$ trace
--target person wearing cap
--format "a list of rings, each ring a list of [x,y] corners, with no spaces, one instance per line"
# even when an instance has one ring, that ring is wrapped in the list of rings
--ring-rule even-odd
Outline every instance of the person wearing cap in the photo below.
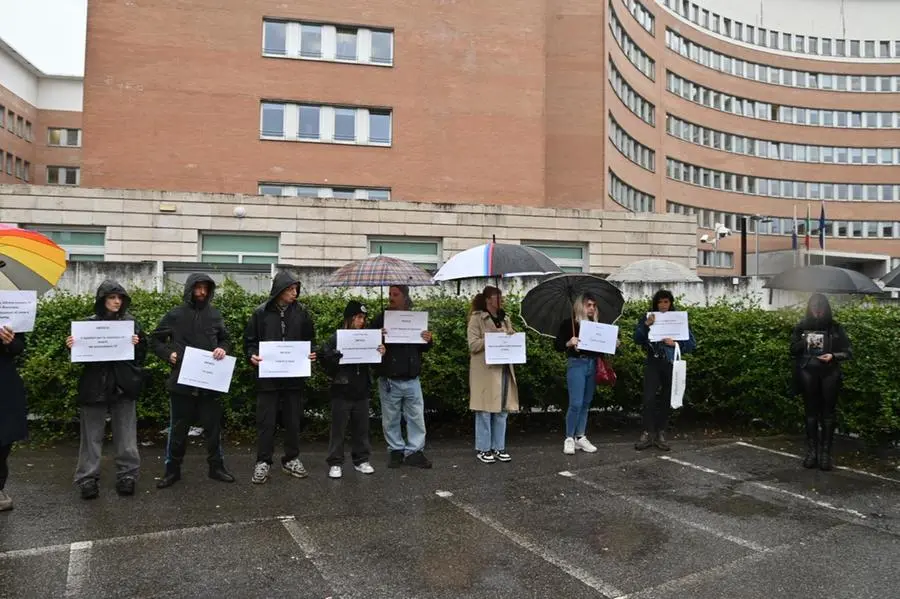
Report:
[[[337,333],[335,332],[319,351],[321,360],[333,375],[331,390],[331,407],[332,413],[331,430],[327,462],[329,466],[329,477],[334,479],[342,477],[343,473],[345,435],[349,424],[351,441],[351,457],[356,471],[365,474],[372,474],[374,470],[369,461],[371,452],[369,436],[370,406],[370,390],[373,381],[369,364],[339,364],[343,354],[337,349]],[[343,329],[361,329],[366,326],[367,308],[359,302],[351,299],[344,309]],[[379,345],[378,352],[383,355],[385,351],[385,345]]]
[[[303,407],[303,393],[305,382],[303,378],[259,378],[257,369],[257,457],[251,480],[255,485],[268,482],[275,446],[276,419],[280,406],[284,428],[284,454],[281,459],[282,471],[297,478],[305,478],[309,474],[300,459],[299,438]],[[275,275],[269,298],[254,311],[244,331],[244,349],[245,355],[253,367],[257,368],[262,361],[259,347],[261,341],[309,341],[312,349],[315,344],[315,326],[312,318],[304,306],[297,302],[300,282],[296,277],[285,271],[280,271]],[[308,354],[311,361],[317,360],[316,352]]]

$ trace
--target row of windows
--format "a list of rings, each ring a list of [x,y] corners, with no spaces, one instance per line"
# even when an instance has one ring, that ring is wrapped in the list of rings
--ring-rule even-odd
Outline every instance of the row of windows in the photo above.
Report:
[[[689,101],[721,111],[756,119],[811,126],[846,128],[900,128],[900,113],[894,112],[855,111],[814,109],[779,105],[761,101],[745,99],[705,87],[683,78],[669,71],[667,75],[667,90]]]
[[[614,172],[610,170],[608,173],[609,189],[609,195],[614,201],[633,212],[655,212],[655,197],[634,188],[629,185],[616,176]]]
[[[270,183],[260,183],[258,189],[260,195],[313,198],[384,201],[390,200],[391,196],[390,189],[342,187],[326,187],[322,186]]]
[[[729,252],[710,250],[697,250],[697,256],[698,266],[716,268],[726,268],[730,269],[734,267],[734,256],[733,252]]]
[[[5,162],[4,159],[4,152],[0,149],[0,173],[4,172],[8,175],[29,183],[31,179],[31,163],[8,152],[5,153]]]
[[[393,65],[393,32],[359,27],[339,26],[315,23],[266,19],[263,24],[263,40],[262,51],[264,55],[313,60],[348,62],[381,65]]]
[[[12,110],[7,110],[0,104],[0,128],[4,127],[11,133],[28,141],[33,141],[32,123],[22,116],[18,115]]]
[[[871,184],[810,182],[765,178],[732,173],[692,165],[667,157],[667,176],[672,179],[703,187],[733,192],[782,198],[849,201],[900,201],[900,184]]]
[[[733,153],[771,159],[804,162],[867,165],[900,165],[900,148],[871,148],[826,146],[797,144],[764,140],[723,132],[692,123],[667,114],[666,127],[668,133],[687,142]]]
[[[882,40],[854,40],[838,39],[787,33],[754,26],[720,16],[686,0],[664,0],[665,6],[698,26],[718,34],[747,43],[788,52],[830,57],[879,58],[900,57],[900,39],[894,42]]]
[[[648,32],[652,35],[655,35],[655,17],[639,0],[623,0],[623,2],[636,21]]]
[[[655,127],[655,106],[635,91],[630,86],[618,70],[614,62],[610,57],[608,67],[608,77],[611,85],[616,94],[629,110],[639,118],[650,125]]]
[[[694,62],[721,72],[743,78],[771,84],[810,89],[858,92],[889,92],[900,91],[900,76],[870,76],[807,72],[769,66],[751,62],[729,56],[707,48],[685,38],[671,30],[667,29],[666,34],[667,47]]]
[[[655,151],[637,141],[618,125],[614,118],[610,114],[608,123],[609,133],[609,138],[618,150],[628,159],[639,166],[650,171],[655,171]]]
[[[263,102],[261,106],[261,138],[299,141],[345,143],[367,145],[391,145],[391,123],[392,115],[390,110],[320,105]]]
[[[612,0],[609,0],[609,26],[616,41],[622,51],[633,65],[642,73],[651,80],[655,80],[655,61],[646,54],[627,34],[624,30],[612,7]]]
[[[73,147],[80,147],[82,143],[82,132],[80,129],[66,128],[48,128],[48,145],[52,146]]]
[[[725,212],[693,207],[672,202],[667,202],[667,213],[695,216],[699,227],[711,230],[718,222],[734,231],[740,230],[743,218],[747,218],[748,233],[755,234],[758,227],[760,235],[791,235],[793,230],[793,219],[777,217],[761,217],[759,221],[750,217],[754,215]],[[834,221],[826,220],[825,237],[844,238],[900,238],[900,221]],[[797,218],[798,235],[805,236],[806,232],[805,218]],[[814,217],[811,221],[810,236],[816,236],[819,232],[818,219]]]

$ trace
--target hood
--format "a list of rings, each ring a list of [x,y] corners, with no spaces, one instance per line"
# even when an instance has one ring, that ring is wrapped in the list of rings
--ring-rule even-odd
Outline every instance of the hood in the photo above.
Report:
[[[285,271],[279,271],[274,278],[272,287],[268,298],[266,302],[267,306],[271,305],[283,291],[292,286],[296,285],[299,287],[300,282],[298,278],[290,273]]]
[[[185,303],[193,304],[193,298],[192,294],[194,286],[199,283],[208,283],[210,287],[210,290],[206,304],[210,303],[214,297],[216,287],[216,283],[210,276],[203,273],[192,273],[187,279],[184,287],[183,298]]]
[[[96,315],[101,318],[106,316],[105,299],[108,295],[115,294],[122,295],[123,301],[117,316],[124,315],[128,310],[130,306],[131,300],[124,287],[114,280],[105,280],[98,288],[96,293],[94,309]]]
[[[805,316],[802,325],[804,329],[827,329],[833,324],[833,315],[831,307],[826,296],[818,293],[812,295],[809,299]],[[817,318],[813,313],[814,306],[822,309],[824,313],[821,317]]]

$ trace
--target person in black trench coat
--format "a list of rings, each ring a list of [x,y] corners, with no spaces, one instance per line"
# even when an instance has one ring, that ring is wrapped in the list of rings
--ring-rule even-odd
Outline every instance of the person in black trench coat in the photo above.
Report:
[[[25,334],[15,333],[7,327],[0,325],[0,391],[0,442],[0,511],[13,509],[13,501],[4,491],[9,472],[7,461],[14,442],[27,439],[27,408],[25,387],[17,369],[16,359],[25,351]]]

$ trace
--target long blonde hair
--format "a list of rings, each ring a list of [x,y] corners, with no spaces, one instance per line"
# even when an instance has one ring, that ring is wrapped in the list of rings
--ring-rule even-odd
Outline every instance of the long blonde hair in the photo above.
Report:
[[[574,300],[574,319],[575,323],[579,322],[582,320],[590,320],[594,322],[598,322],[598,311],[595,309],[593,317],[588,318],[584,305],[586,301],[594,301],[596,305],[596,300],[592,294],[581,294]]]

